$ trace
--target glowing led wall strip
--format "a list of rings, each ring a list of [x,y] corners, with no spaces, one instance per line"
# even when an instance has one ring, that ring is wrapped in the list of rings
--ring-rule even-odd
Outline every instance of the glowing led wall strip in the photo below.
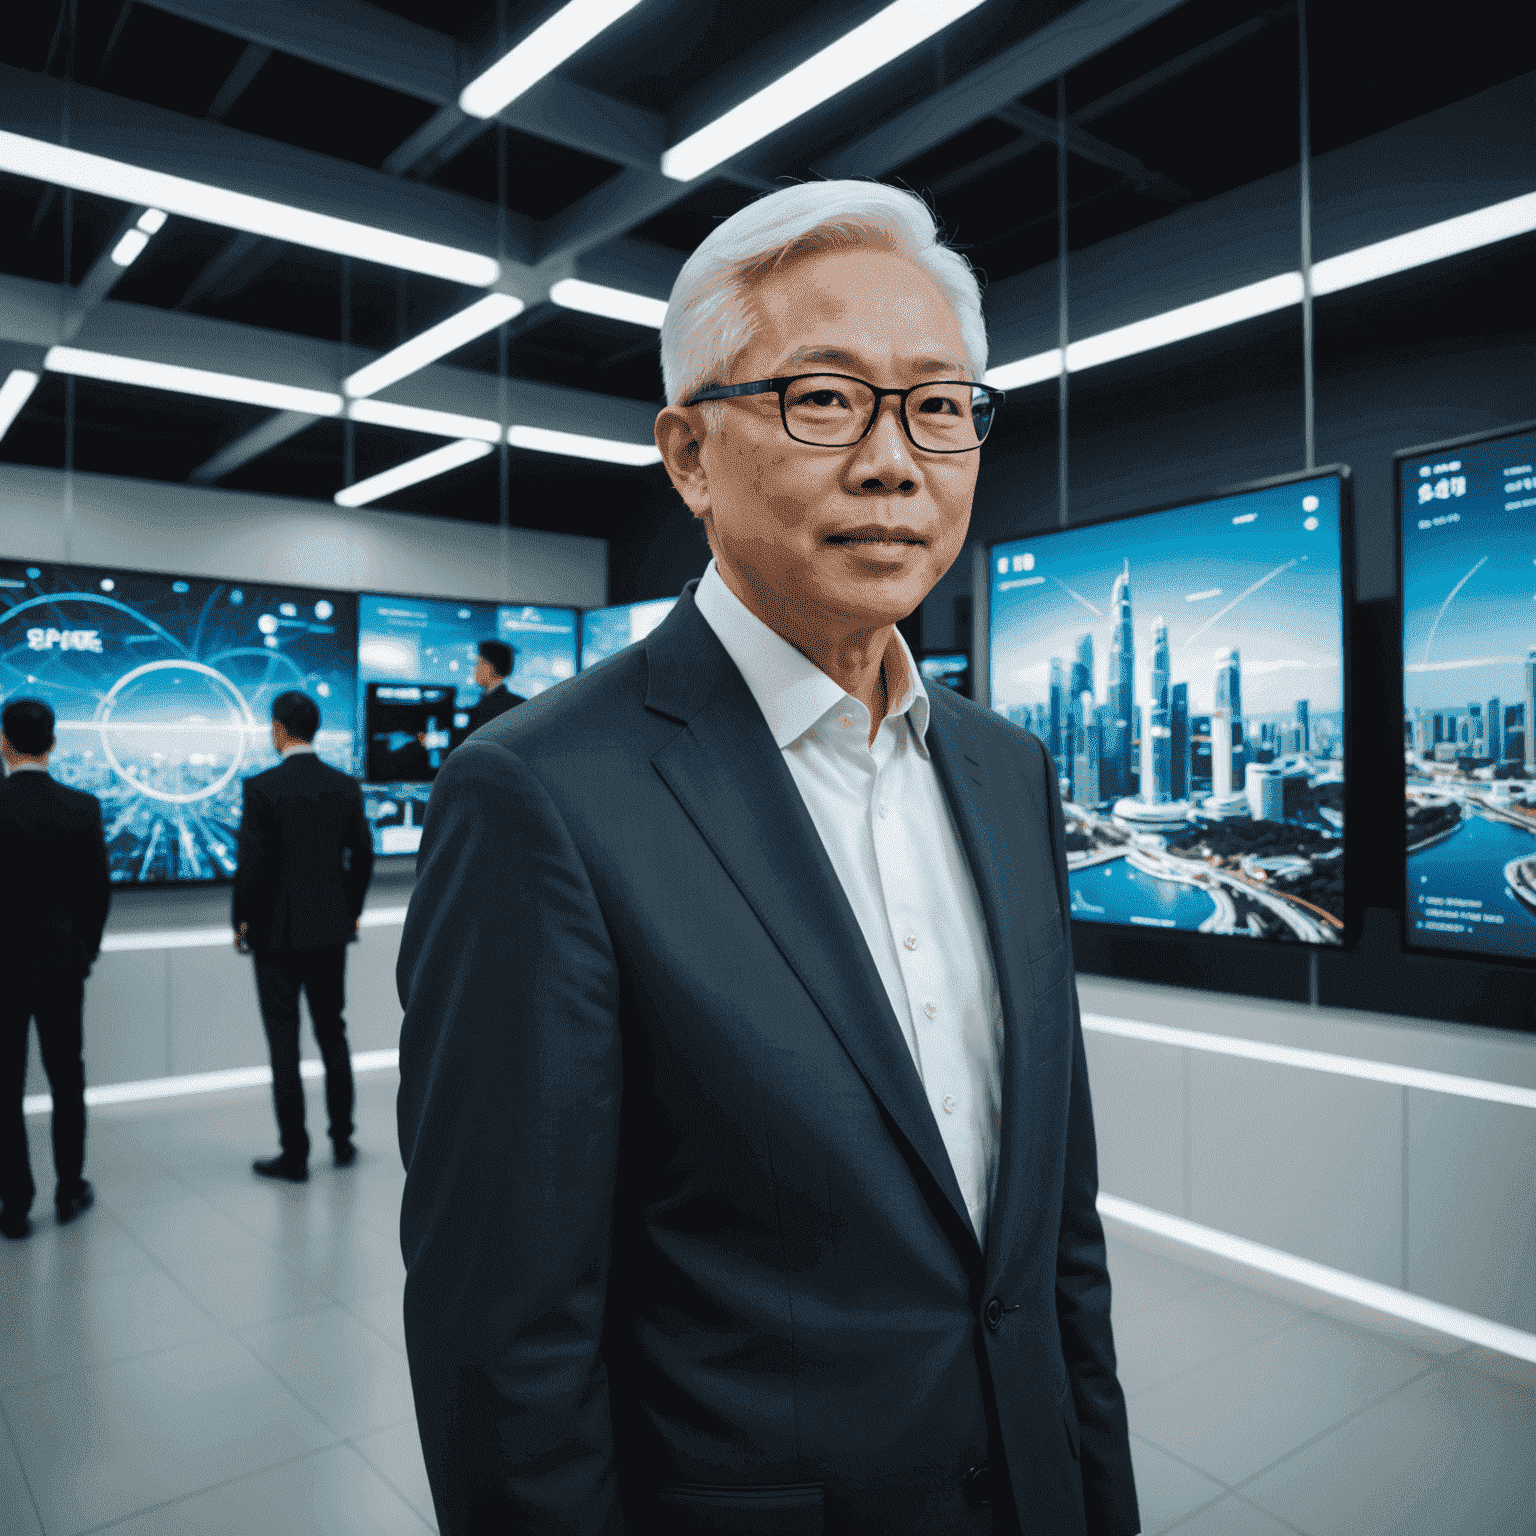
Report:
[[[1536,1362],[1536,1335],[1277,1250],[1101,1192],[1097,1204],[1101,1215],[1318,1291],[1521,1360]]]
[[[1536,1089],[1371,1060],[1087,1013],[1081,1019],[1083,1030],[1266,1062],[1525,1108],[1536,1108]]]
[[[207,928],[128,932],[105,935],[101,947],[103,953],[168,950],[186,948],[217,947],[233,944],[233,933],[228,925]],[[362,928],[397,926],[403,924],[407,910],[405,906],[371,908],[364,911],[359,921]]]
[[[1536,230],[1536,193],[1530,193],[1314,263],[1313,292],[1326,295]],[[1065,364],[1069,373],[1137,354],[1300,303],[1304,294],[1300,272],[1288,272],[1068,344]],[[1059,347],[987,370],[985,382],[999,389],[1021,388],[1059,376],[1061,356]]]

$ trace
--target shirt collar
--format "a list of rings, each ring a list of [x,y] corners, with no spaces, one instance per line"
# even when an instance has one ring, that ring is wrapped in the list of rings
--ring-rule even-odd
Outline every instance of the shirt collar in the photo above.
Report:
[[[48,775],[49,771],[45,765],[34,763],[22,763],[9,768],[9,774],[14,774],[30,772]]]
[[[285,760],[293,756],[304,754],[314,754],[316,750],[312,743],[291,742],[282,749],[281,757]]]
[[[693,596],[697,608],[740,671],[762,713],[777,746],[783,750],[851,696],[753,612],[727,587],[712,558]],[[906,663],[907,690],[887,718],[907,715],[917,747],[926,756],[926,733],[931,705],[916,664],[899,630],[895,634]]]

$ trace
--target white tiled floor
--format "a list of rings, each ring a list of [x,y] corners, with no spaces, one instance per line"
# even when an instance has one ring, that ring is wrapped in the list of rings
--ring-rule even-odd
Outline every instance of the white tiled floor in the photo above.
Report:
[[[396,1222],[402,1177],[394,1137],[394,1074],[359,1078],[359,1162],[349,1171],[331,1168],[321,1139],[307,1187],[268,1185],[249,1174],[249,1158],[276,1150],[269,1098],[265,1090],[92,1111],[88,1164],[99,1202],[73,1225],[59,1229],[41,1197],[33,1236],[0,1246],[0,1530],[8,1536],[206,1536],[210,1534],[378,1536],[433,1530],[433,1511],[417,1444],[400,1315],[402,1276]],[[1111,1235],[1116,1324],[1145,1532],[1199,1536],[1536,1536],[1536,1376],[1513,1364],[1407,1328],[1389,1329],[1326,1299],[1240,1272],[1196,1267],[1189,1254],[1120,1233]],[[29,1122],[39,1186],[51,1193],[46,1119]],[[323,1131],[323,1104],[312,1094],[309,1121]]]

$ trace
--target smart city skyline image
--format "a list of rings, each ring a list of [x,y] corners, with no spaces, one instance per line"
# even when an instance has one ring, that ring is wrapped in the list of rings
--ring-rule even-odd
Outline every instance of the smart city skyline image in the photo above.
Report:
[[[1536,960],[1536,707],[1536,431],[1400,459],[1403,612],[1406,899],[1407,938],[1414,946]]]
[[[291,689],[307,692],[322,709],[316,749],[331,765],[352,773],[357,746],[354,732],[356,611],[352,594],[40,562],[4,560],[0,562],[0,698],[39,697],[55,709],[58,743],[49,768],[59,781],[94,793],[102,802],[111,879],[121,883],[207,882],[233,876],[244,779],[279,762],[270,740],[270,708],[275,695]]]
[[[1324,945],[1343,943],[1344,758],[1341,479],[1330,473],[1139,516],[1002,543],[991,550],[991,700],[994,708],[1041,738],[1055,759],[1066,815],[1072,917],[1080,920]]]
[[[577,610],[570,608],[499,604],[364,593],[359,598],[358,686],[365,690],[368,684],[435,684],[454,688],[453,714],[441,727],[450,736],[468,726],[468,712],[480,699],[480,690],[473,680],[480,642],[497,637],[514,648],[514,670],[507,684],[512,692],[529,699],[575,674],[577,667]],[[417,849],[432,784],[422,781],[367,782],[364,786],[365,809],[373,829],[376,854],[410,854]],[[431,770],[439,767],[443,748],[432,748]],[[390,742],[395,751],[414,741],[413,736]]]

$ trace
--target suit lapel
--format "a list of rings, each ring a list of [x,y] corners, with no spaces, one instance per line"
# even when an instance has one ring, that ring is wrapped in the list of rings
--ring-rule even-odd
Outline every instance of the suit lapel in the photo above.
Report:
[[[841,1042],[855,1067],[948,1206],[956,1238],[979,1269],[981,1255],[954,1173],[901,1030],[859,925],[791,775],[742,676],[692,602],[691,589],[646,644],[651,669],[646,706],[683,722],[686,727],[653,757],[653,765],[736,885]]]
[[[1029,1161],[1028,1064],[1035,1043],[1033,994],[1026,939],[1019,926],[1024,877],[1055,879],[1047,848],[1036,871],[1015,867],[1016,851],[1001,833],[1006,821],[1000,814],[984,755],[974,732],[943,689],[934,687],[927,744],[945,790],[975,882],[987,927],[1004,1017],[1004,1033],[997,1179],[988,1223],[987,1266],[990,1278],[1011,1249],[1022,1211]]]

